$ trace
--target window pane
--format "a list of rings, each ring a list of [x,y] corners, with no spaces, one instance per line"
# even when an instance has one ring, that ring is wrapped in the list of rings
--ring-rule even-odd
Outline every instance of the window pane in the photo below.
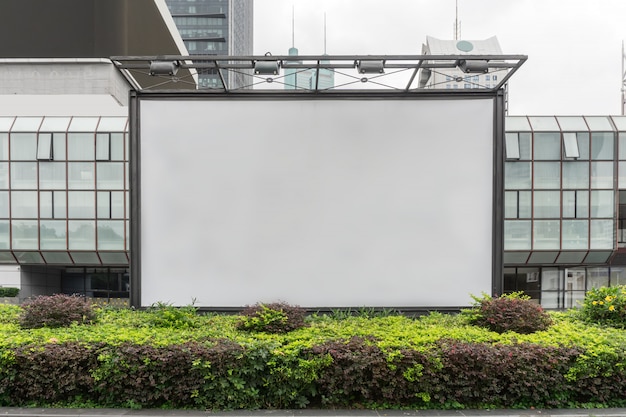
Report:
[[[529,191],[519,191],[519,218],[532,218],[532,198],[531,200],[532,193]]]
[[[613,249],[614,243],[614,239],[613,220],[591,220],[591,236],[590,249]]]
[[[614,192],[611,190],[607,190],[605,191],[591,191],[591,217],[594,218],[603,217],[607,218],[608,217],[613,218],[614,214]]]
[[[11,194],[11,213],[13,218],[38,218],[37,201],[37,191],[13,191]]]
[[[9,163],[7,162],[0,162],[0,189],[9,189],[9,174],[8,176],[9,168]]]
[[[561,146],[560,133],[535,133],[534,138],[534,156],[535,160],[561,160]]]
[[[13,249],[38,249],[38,227],[37,220],[14,220],[12,223],[12,245]]]
[[[619,171],[618,182],[618,188],[622,189],[626,189],[626,161],[620,161],[618,167]]]
[[[53,136],[52,147],[53,145],[53,154],[54,160],[60,161],[61,160],[66,160],[65,144],[66,138],[65,133],[54,133]]]
[[[95,250],[95,221],[85,221],[69,220],[68,225],[69,249],[74,250]]]
[[[514,250],[531,249],[531,222],[528,220],[509,220],[504,222],[504,250]]]
[[[39,168],[40,172],[39,179],[41,189],[66,189],[66,164],[63,162],[39,162]]]
[[[16,189],[37,189],[37,162],[11,162],[11,188]]]
[[[96,160],[110,160],[110,145],[109,134],[105,133],[98,133],[96,136]]]
[[[98,250],[124,250],[124,221],[98,221]]]
[[[120,161],[124,161],[124,152],[125,148],[124,139],[124,133],[112,133],[110,137],[111,156],[111,160]]]
[[[9,192],[7,191],[0,191],[0,218],[9,218]]]
[[[534,193],[534,214],[535,218],[560,218],[560,191],[538,191]]]
[[[626,160],[626,133],[624,132],[620,132],[619,135],[619,140],[618,144],[619,148],[619,159],[622,160]]]
[[[531,133],[519,133],[519,141],[520,155],[520,159],[528,160],[532,160],[532,137]]]
[[[10,155],[12,160],[36,160],[37,144],[37,137],[36,133],[12,133],[10,143]]]
[[[580,153],[579,160],[589,160],[589,153],[590,141],[588,132],[579,132],[575,135],[577,136],[579,155]]]
[[[563,229],[562,234],[562,249],[588,249],[588,221],[584,220],[563,220],[562,225]]]
[[[53,148],[52,147],[52,133],[39,133],[38,137],[37,160],[51,160],[53,156],[52,153]]]
[[[95,142],[93,133],[68,133],[68,160],[89,160],[93,161],[95,156]]]
[[[560,189],[560,162],[535,162],[534,167],[534,186],[538,189]]]
[[[39,218],[53,218],[53,191],[41,191],[39,194]]]
[[[125,219],[125,213],[124,198],[125,192],[111,192],[111,218],[118,219]]]
[[[613,188],[613,182],[614,178],[613,173],[613,162],[591,162],[591,188]]]
[[[535,220],[533,226],[533,249],[559,249],[560,225],[560,220]]]
[[[94,181],[94,163],[78,162],[68,163],[68,189],[94,189],[95,184]]]
[[[111,192],[97,192],[97,219],[108,219],[111,217],[110,196]]]
[[[1,133],[0,134],[0,160],[9,160],[8,143],[9,143],[8,134],[4,132],[3,132]]]
[[[580,190],[578,191],[563,191],[563,218],[585,218],[589,217],[589,192]]]
[[[520,153],[518,135],[517,133],[505,133],[505,143],[506,159],[520,159]]]
[[[78,218],[91,219],[95,218],[95,196],[93,192],[87,191],[70,191],[68,194],[68,218]]]
[[[611,132],[595,132],[591,134],[591,154],[593,160],[613,160],[614,140],[614,134]]]
[[[124,190],[124,163],[120,162],[98,162],[96,167],[97,171],[97,188],[99,189]]]
[[[575,162],[565,161],[563,164],[563,188],[566,189],[585,188],[589,188],[589,162]]]
[[[67,249],[66,240],[67,234],[65,221],[53,220],[41,221],[40,229],[41,237],[41,249]]]
[[[54,210],[53,217],[58,219],[67,217],[67,191],[53,191],[53,200]]]
[[[505,189],[509,190],[518,189],[531,189],[531,162],[505,162]]]
[[[506,191],[505,194],[505,218],[518,218],[518,191]]]
[[[9,241],[10,243],[10,238],[9,227],[10,225],[8,220],[0,220],[0,249],[8,249],[10,248]]]
[[[577,139],[575,133],[563,133],[564,149],[564,153],[566,158],[578,158],[580,155],[578,149],[578,144]]]

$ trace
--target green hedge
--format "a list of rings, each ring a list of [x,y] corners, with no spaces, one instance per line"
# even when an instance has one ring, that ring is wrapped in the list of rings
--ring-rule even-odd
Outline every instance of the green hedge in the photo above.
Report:
[[[15,297],[19,294],[19,290],[18,288],[10,287],[0,287],[0,297]]]
[[[574,313],[550,313],[553,324],[546,330],[529,334],[510,332],[499,333],[473,325],[466,316],[433,313],[424,317],[313,315],[306,318],[307,326],[287,333],[254,333],[237,329],[240,317],[235,315],[196,315],[191,326],[184,320],[170,320],[171,326],[154,326],[155,319],[172,316],[168,307],[146,311],[101,309],[94,324],[74,324],[65,328],[22,329],[18,323],[23,310],[20,306],[0,305],[0,406],[58,406],[91,407],[225,409],[346,408],[484,408],[625,406],[626,402],[626,333],[621,329],[584,322]]]

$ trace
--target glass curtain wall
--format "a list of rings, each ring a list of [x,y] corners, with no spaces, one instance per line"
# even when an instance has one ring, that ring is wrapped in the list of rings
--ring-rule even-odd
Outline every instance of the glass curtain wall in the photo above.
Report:
[[[128,149],[127,118],[85,117],[19,117],[15,118],[0,118],[0,263],[9,263],[70,265],[79,264],[105,264],[128,265]]]

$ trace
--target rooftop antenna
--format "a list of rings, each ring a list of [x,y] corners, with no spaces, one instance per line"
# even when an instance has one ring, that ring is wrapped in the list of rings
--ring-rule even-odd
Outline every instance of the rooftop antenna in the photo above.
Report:
[[[458,0],[455,0],[455,13],[454,34],[454,39],[458,41],[461,35],[461,23],[458,19]]]
[[[626,72],[625,68],[626,56],[624,49],[624,41],[622,41],[622,69],[621,67],[622,72],[621,103],[621,115],[626,115]]]
[[[326,32],[327,34],[326,27],[326,12],[324,12],[324,47],[323,54],[326,55],[327,53],[327,49],[326,44],[327,46],[326,37]]]
[[[292,48],[295,48],[295,7],[296,6],[292,5]]]

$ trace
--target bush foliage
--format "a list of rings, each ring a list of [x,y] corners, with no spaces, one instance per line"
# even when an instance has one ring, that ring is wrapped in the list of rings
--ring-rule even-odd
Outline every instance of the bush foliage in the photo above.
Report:
[[[253,322],[261,324],[251,330],[242,326],[242,321],[256,317],[252,311],[266,312],[260,305],[238,315],[198,314],[195,309],[158,305],[145,311],[128,309],[98,309],[92,326],[78,325],[85,320],[69,321],[75,324],[59,329],[46,325],[26,330],[19,325],[31,304],[23,306],[0,306],[0,406],[48,406],[149,408],[227,409],[368,408],[421,409],[625,406],[626,381],[626,333],[621,329],[580,321],[581,314],[550,312],[552,324],[541,332],[517,332],[510,329],[501,333],[475,325],[475,318],[483,314],[478,305],[467,314],[453,315],[438,313],[415,317],[392,315],[370,317],[349,314],[337,319],[335,314],[312,314],[297,332],[284,330],[285,310],[277,309]],[[281,323],[280,332],[269,332],[277,322]]]
[[[69,326],[74,323],[81,324],[86,324],[91,323],[95,320],[96,316],[95,310],[89,301],[83,297],[75,295],[56,294],[51,296],[40,296],[33,299],[24,304],[23,308],[23,312],[20,318],[20,325],[26,329],[31,329],[45,327],[53,328]]]
[[[545,330],[553,323],[550,317],[540,305],[532,301],[530,297],[526,296],[521,293],[511,293],[494,298],[485,295],[481,298],[476,298],[477,304],[473,320],[476,325],[482,326],[496,332],[501,333],[511,331],[523,334],[528,334]]]
[[[0,297],[16,297],[19,293],[19,289],[14,287],[0,287]]]
[[[604,287],[591,289],[586,294],[580,313],[584,320],[589,322],[613,326],[623,328],[626,326],[626,286],[620,285],[618,286]]]
[[[298,306],[293,306],[283,302],[276,302],[274,303],[258,303],[252,306],[248,306],[241,312],[241,316],[237,327],[241,330],[257,332],[278,333],[284,333],[306,326],[304,321],[306,310]]]

